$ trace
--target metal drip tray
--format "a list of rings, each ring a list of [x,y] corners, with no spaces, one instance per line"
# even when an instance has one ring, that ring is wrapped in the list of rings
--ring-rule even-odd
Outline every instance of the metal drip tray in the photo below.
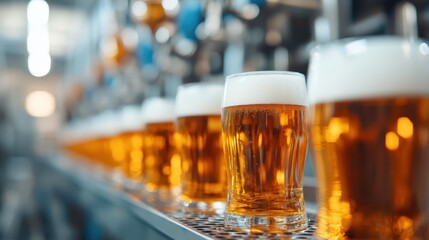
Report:
[[[195,213],[184,212],[182,208],[178,206],[176,201],[171,200],[163,201],[150,200],[149,196],[139,193],[131,193],[123,190],[110,184],[105,180],[98,178],[66,157],[62,155],[57,155],[44,163],[45,172],[44,176],[51,176],[45,179],[47,184],[51,184],[51,188],[58,190],[74,188],[76,190],[67,190],[69,197],[75,197],[74,192],[78,191],[87,198],[93,199],[91,204],[100,204],[99,201],[104,202],[109,202],[108,209],[116,208],[119,209],[127,215],[132,216],[140,222],[139,228],[145,229],[143,235],[136,239],[144,239],[145,236],[158,239],[182,239],[186,240],[211,239],[314,239],[316,230],[315,221],[315,214],[311,213],[307,213],[308,219],[308,227],[305,231],[290,233],[255,233],[241,232],[224,228],[223,219],[223,215],[206,215]],[[147,236],[148,228],[160,235],[155,235]],[[123,236],[123,231],[129,231],[124,229],[118,229],[118,236]],[[66,188],[63,182],[70,182]],[[82,205],[88,205],[88,202],[82,201]],[[61,177],[64,181],[58,181]]]
[[[175,205],[175,202],[168,203],[150,202],[145,201],[137,194],[135,194],[130,197],[137,201],[143,202],[163,214],[168,218],[173,220],[184,227],[205,236],[209,239],[313,239],[316,230],[315,221],[315,214],[307,213],[308,220],[308,226],[306,230],[292,233],[288,232],[282,233],[253,233],[243,232],[227,229],[225,229],[223,222],[223,215],[213,215],[209,216],[201,214],[185,212],[179,207]]]
[[[314,235],[316,229],[315,225],[314,214],[308,214],[309,222],[309,227],[305,230],[300,232],[292,233],[280,233],[276,234],[264,233],[255,233],[239,232],[232,230],[225,230],[223,223],[223,216],[218,216],[210,217],[198,215],[187,214],[183,214],[176,212],[171,213],[167,213],[167,217],[168,216],[174,219],[185,226],[207,236],[211,238],[218,239],[286,239],[311,239]]]

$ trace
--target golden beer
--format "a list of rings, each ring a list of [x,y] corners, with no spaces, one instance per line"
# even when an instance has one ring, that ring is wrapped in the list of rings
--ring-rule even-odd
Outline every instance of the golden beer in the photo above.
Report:
[[[108,142],[106,142],[109,153],[108,161],[111,168],[116,171],[120,172],[123,168],[125,163],[125,155],[126,155],[124,142],[122,140],[119,134],[115,135],[113,135],[104,140]]]
[[[319,206],[317,234],[321,239],[429,239],[429,74],[429,56],[420,51],[423,43],[406,41],[400,38],[380,37],[348,42],[338,42],[314,51],[309,78],[310,120],[312,149],[319,189],[318,202]],[[341,62],[342,70],[333,74],[329,64]],[[350,54],[337,54],[351,50]]]
[[[204,202],[208,204],[214,202],[225,201],[226,197],[227,187],[226,164],[223,153],[222,138],[221,119],[220,115],[208,115],[206,116],[196,116],[180,117],[177,121],[177,128],[180,135],[180,147],[182,159],[182,200],[188,202]]]
[[[144,123],[142,117],[142,110],[140,106],[127,105],[121,109],[121,122],[119,139],[122,143],[124,151],[122,170],[124,176],[123,183],[124,187],[131,190],[135,190],[142,185],[140,185],[143,179],[143,159],[144,155],[143,151],[144,133]]]
[[[95,138],[89,139],[82,144],[81,147],[82,150],[80,151],[84,157],[90,159],[93,163],[102,167],[106,169],[111,169],[112,163],[110,151],[108,144],[109,139],[105,137],[97,137]]]
[[[288,72],[259,72],[237,75],[227,78],[222,116],[223,132],[225,155],[228,160],[229,174],[228,199],[225,220],[226,227],[246,230],[253,232],[276,232],[297,231],[307,228],[307,222],[303,193],[303,171],[307,148],[306,107],[306,94],[304,77],[300,74]],[[247,95],[240,94],[256,93],[252,98]],[[292,89],[298,92],[288,94]]]
[[[116,182],[120,182],[120,176],[124,161],[125,153],[124,146],[119,136],[120,134],[120,121],[118,113],[108,111],[101,114],[93,119],[90,126],[94,136],[88,147],[90,153],[101,165],[106,171],[107,177]]]
[[[429,120],[429,98],[412,98],[397,97],[366,100],[345,101],[316,104],[314,108],[314,116],[311,130],[316,170],[319,177],[319,220],[318,231],[320,236],[329,239],[334,236],[341,238],[352,238],[356,236],[361,238],[398,239],[412,239],[419,235],[421,239],[429,239],[429,228],[427,214],[429,199],[427,188],[429,181]]]
[[[163,98],[154,98],[148,100],[143,104],[142,111],[143,118],[145,123],[145,127],[143,143],[144,160],[143,161],[144,168],[143,173],[143,179],[144,185],[147,191],[160,193],[164,196],[168,198],[172,194],[176,194],[180,187],[181,167],[181,159],[176,145],[177,137],[174,124],[175,116],[174,102]]]
[[[133,182],[138,182],[142,181],[143,173],[143,130],[138,131],[131,131],[122,133],[120,137],[124,145],[125,151],[125,157],[123,169],[124,171],[125,177]]]
[[[219,213],[225,211],[225,203],[227,191],[227,170],[226,163],[223,152],[222,137],[221,112],[222,100],[224,89],[224,84],[217,82],[204,82],[183,85],[179,87],[176,99],[176,116],[177,114],[176,126],[179,137],[180,152],[182,157],[182,193],[180,199],[185,211],[190,211],[208,214]]]
[[[224,108],[225,150],[231,160],[230,166],[231,180],[230,199],[227,210],[229,214],[255,216],[299,216],[305,213],[302,184],[302,177],[307,147],[307,133],[305,123],[306,106],[272,104],[267,105],[232,106]],[[306,225],[306,218],[296,220]]]
[[[158,190],[168,190],[176,188],[180,186],[180,168],[181,160],[177,150],[175,138],[175,130],[173,122],[167,122],[163,123],[147,123],[144,138],[144,154],[145,152],[144,161],[144,181],[146,189],[151,192]]]

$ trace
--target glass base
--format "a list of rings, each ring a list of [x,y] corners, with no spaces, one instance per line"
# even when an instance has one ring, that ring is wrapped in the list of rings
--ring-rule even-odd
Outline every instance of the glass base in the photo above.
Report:
[[[110,181],[110,182],[114,188],[118,190],[122,189],[123,184],[124,180],[124,177],[122,173],[119,169],[113,169],[107,174],[110,174],[106,177],[108,177],[108,181]]]
[[[123,187],[125,191],[130,192],[142,192],[144,190],[144,186],[143,185],[140,181],[136,181],[128,179],[125,179],[123,182]]]
[[[226,205],[227,204],[223,201],[215,201],[211,202],[201,201],[189,201],[181,200],[180,199],[179,204],[181,207],[183,212],[193,213],[197,214],[212,215],[220,214],[224,213]]]
[[[167,188],[149,191],[147,188],[143,188],[144,190],[142,193],[147,202],[154,205],[159,207],[172,206],[177,206],[177,199],[180,193],[180,187],[174,187],[169,189]]]
[[[228,228],[240,231],[253,232],[270,232],[274,233],[295,232],[300,231],[306,229],[308,225],[306,213],[296,215],[286,216],[244,216],[236,215],[226,212],[225,214],[224,221],[225,227]]]

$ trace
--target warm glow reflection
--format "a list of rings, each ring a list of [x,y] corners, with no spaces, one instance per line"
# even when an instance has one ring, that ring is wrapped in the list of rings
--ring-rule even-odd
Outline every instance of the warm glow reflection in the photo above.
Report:
[[[396,226],[395,226],[401,234],[400,237],[400,239],[413,239],[414,233],[415,235],[414,230],[413,228],[415,224],[413,220],[406,216],[401,216],[397,221]]]
[[[320,225],[318,229],[319,234],[322,238],[331,239],[345,239],[344,233],[349,229],[352,221],[351,208],[350,203],[343,199],[343,193],[341,187],[341,183],[338,181],[334,181],[332,186],[331,193],[327,203],[327,208],[323,206],[320,210],[320,216],[322,216],[320,220]]]
[[[176,185],[178,185],[180,183],[181,173],[181,160],[180,155],[176,154],[171,158],[171,167],[172,171],[170,177],[170,181],[174,187],[175,184]]]
[[[409,118],[405,117],[402,117],[398,119],[397,124],[397,129],[398,135],[404,138],[409,138],[413,136],[413,124]]]
[[[330,119],[329,124],[327,129],[326,140],[328,142],[336,142],[340,136],[341,134],[350,132],[349,131],[349,124],[347,120],[348,119],[345,119],[337,117],[334,117]]]
[[[385,137],[385,145],[387,149],[392,151],[398,149],[399,145],[399,138],[395,132],[391,131],[392,132],[388,132]]]
[[[133,150],[130,154],[131,157],[129,167],[130,175],[134,177],[140,175],[142,170],[143,156],[142,151],[137,150]]]
[[[47,117],[51,115],[55,110],[55,101],[54,97],[51,93],[44,91],[34,91],[27,95],[27,96],[25,100],[25,107],[28,114],[34,117]]]
[[[280,171],[280,170],[276,172],[276,176],[277,184],[279,185],[283,185],[285,181],[285,175],[283,170]]]
[[[131,147],[129,155],[130,155],[128,171],[128,175],[131,177],[136,179],[141,177],[142,172],[143,168],[143,139],[141,135],[139,134],[133,134],[130,138],[130,146],[128,147]]]
[[[118,47],[116,41],[117,40],[113,37],[111,37],[104,40],[101,45],[101,49],[104,56],[111,58],[115,57],[117,55],[118,51]]]
[[[118,137],[114,137],[110,139],[109,144],[110,149],[112,157],[115,162],[115,167],[116,167],[122,163],[123,163],[125,156],[125,151],[123,141]]]

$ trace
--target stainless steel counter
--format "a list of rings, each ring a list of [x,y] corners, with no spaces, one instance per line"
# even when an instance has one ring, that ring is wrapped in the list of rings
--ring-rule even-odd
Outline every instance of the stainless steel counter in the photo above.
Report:
[[[192,213],[183,212],[173,201],[153,201],[145,195],[138,192],[131,192],[123,190],[102,177],[95,170],[90,170],[81,164],[76,164],[76,160],[63,154],[54,154],[47,159],[39,162],[37,174],[39,174],[43,193],[57,198],[56,203],[63,201],[73,202],[91,213],[92,218],[101,223],[109,232],[109,239],[184,239],[188,240],[211,239],[247,239],[251,238],[260,239],[312,239],[315,231],[314,211],[311,202],[309,210],[314,213],[308,213],[309,221],[309,227],[304,231],[296,233],[284,233],[276,234],[239,232],[232,230],[225,229],[223,225],[223,215],[208,216]]]

